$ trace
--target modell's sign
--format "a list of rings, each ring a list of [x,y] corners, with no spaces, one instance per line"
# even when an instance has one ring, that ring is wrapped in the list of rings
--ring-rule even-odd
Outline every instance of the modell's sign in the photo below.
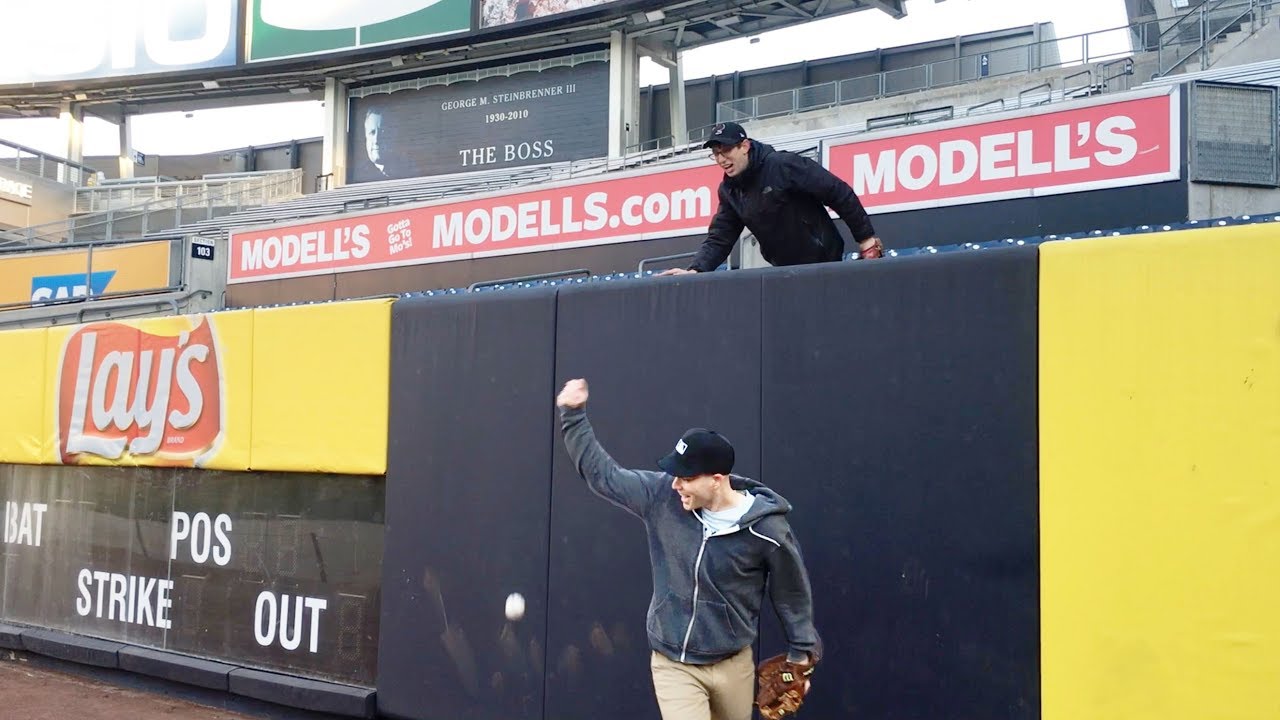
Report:
[[[174,332],[158,333],[119,323],[95,323],[80,327],[72,333],[63,347],[58,384],[57,428],[60,459],[65,464],[103,463],[139,465],[200,466],[217,451],[223,435],[222,369],[219,348],[207,316],[189,316],[179,321],[185,327]]]
[[[619,175],[606,180],[576,181],[531,190],[519,189],[469,200],[434,203],[292,225],[235,232],[230,239],[229,283],[234,283],[428,263],[704,233],[718,206],[717,188],[723,173],[709,161],[665,170]]]
[[[1054,106],[999,119],[973,119],[926,127],[930,130],[837,138],[823,143],[824,164],[835,174],[849,183],[869,210],[887,212],[1091,190],[1175,180],[1180,177],[1180,134],[1177,90],[1134,99],[1087,102],[1060,109]]]

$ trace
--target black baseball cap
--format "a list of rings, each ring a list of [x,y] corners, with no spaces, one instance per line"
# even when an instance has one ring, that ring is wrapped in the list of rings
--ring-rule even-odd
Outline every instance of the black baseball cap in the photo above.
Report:
[[[729,474],[732,470],[735,460],[734,449],[728,440],[717,432],[703,428],[692,428],[684,433],[671,453],[657,461],[658,467],[675,477],[692,477],[707,474]]]
[[[708,138],[704,144],[704,148],[708,148],[714,145],[736,145],[749,137],[741,125],[733,122],[717,123],[713,128],[712,133]]]

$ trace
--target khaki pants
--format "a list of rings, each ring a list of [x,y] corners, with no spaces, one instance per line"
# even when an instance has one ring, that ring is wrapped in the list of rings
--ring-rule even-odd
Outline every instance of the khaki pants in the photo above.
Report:
[[[754,666],[752,648],[748,646],[733,656],[712,665],[689,665],[673,661],[654,651],[651,658],[651,667],[655,692],[663,720],[751,720],[754,700]]]

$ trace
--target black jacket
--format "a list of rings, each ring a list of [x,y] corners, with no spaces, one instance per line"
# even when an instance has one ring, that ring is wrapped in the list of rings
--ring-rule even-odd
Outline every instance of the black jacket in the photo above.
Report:
[[[860,242],[876,234],[870,219],[852,188],[813,160],[787,151],[778,151],[766,144],[751,139],[748,168],[736,178],[725,177],[719,188],[719,208],[709,227],[708,235],[689,268],[701,272],[712,271],[723,262],[740,236],[744,226],[750,229],[759,243],[764,259],[774,266],[794,265],[840,260],[844,251],[844,243],[826,208],[834,210],[848,226],[854,239]]]

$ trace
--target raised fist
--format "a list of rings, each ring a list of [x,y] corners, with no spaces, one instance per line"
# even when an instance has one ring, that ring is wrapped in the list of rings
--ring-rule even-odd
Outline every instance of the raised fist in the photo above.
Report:
[[[556,401],[558,406],[568,408],[579,408],[585,405],[588,399],[588,383],[583,379],[574,379],[567,382],[559,394]]]

